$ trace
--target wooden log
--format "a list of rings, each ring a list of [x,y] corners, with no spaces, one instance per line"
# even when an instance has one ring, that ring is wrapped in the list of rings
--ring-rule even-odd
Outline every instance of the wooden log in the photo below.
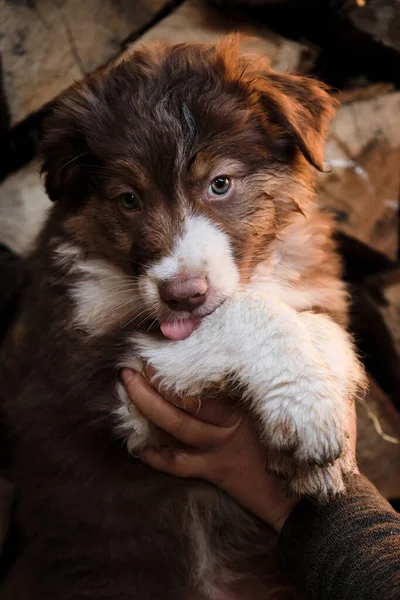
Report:
[[[0,54],[0,136],[2,136],[8,129],[10,121],[10,117],[9,112],[4,86],[3,67],[3,63],[1,53]]]
[[[400,189],[400,93],[388,93],[365,100],[349,103],[340,108],[332,124],[325,150],[326,163],[331,169],[331,173],[319,175],[319,200],[321,207],[335,215],[338,229],[383,252],[390,258],[396,258],[398,249],[398,216]]]
[[[348,68],[350,73],[354,74],[362,72],[374,81],[392,81],[399,85],[400,81],[400,38],[398,33],[400,26],[400,2],[396,0],[325,0],[325,4],[329,5],[326,12],[328,19],[325,23],[323,31],[326,35],[330,48],[327,48],[332,65],[335,58],[344,69]]]
[[[400,363],[400,267],[396,270],[383,277],[382,296],[382,300],[379,305],[379,309],[390,332],[394,343],[395,348],[399,357],[399,365]],[[399,406],[400,404],[400,397],[399,399]]]
[[[39,174],[39,164],[33,161],[23,169],[8,177],[0,186],[0,242],[18,255],[22,254],[28,251],[44,220],[47,210],[51,204],[44,190]]]
[[[249,7],[262,6],[282,3],[287,3],[288,0],[211,0],[212,4],[219,5],[224,5],[222,4],[230,5],[251,6]]]
[[[386,498],[400,498],[400,415],[393,407],[389,399],[382,391],[375,381],[370,378],[370,390],[365,400],[357,403],[357,426],[358,430],[357,451],[357,458],[360,471],[369,479]]]
[[[400,54],[400,38],[399,34],[400,24],[400,3],[396,0],[348,0],[339,3],[338,0],[330,0],[331,5],[340,5],[340,11],[343,17],[354,30],[354,35],[362,36],[366,38],[370,38],[374,43],[379,43],[388,48]]]
[[[395,87],[394,84],[387,82],[377,82],[379,83],[370,84],[362,86],[354,87],[342,91],[336,94],[338,97],[342,105],[346,104],[350,104],[357,101],[374,99],[378,96],[384,95],[395,91]]]
[[[181,5],[171,14],[153,27],[128,48],[127,53],[123,54],[119,60],[127,57],[130,52],[141,44],[160,40],[165,40],[171,43],[180,43],[188,41],[211,43],[223,35],[231,31],[239,31],[260,39],[242,44],[244,48],[249,48],[262,53],[269,57],[275,69],[282,71],[288,71],[307,72],[315,62],[316,55],[315,51],[304,45],[284,38],[274,33],[261,23],[253,21],[240,12],[233,11],[223,12],[212,6],[205,0],[189,0]]]
[[[0,52],[3,58],[4,90],[11,117],[11,126],[15,125],[32,113],[38,111],[74,81],[82,78],[83,74],[91,71],[106,63],[121,51],[121,47],[127,38],[140,31],[172,0],[125,0],[117,2],[110,0],[43,0],[36,2],[21,0],[17,2],[0,2]]]

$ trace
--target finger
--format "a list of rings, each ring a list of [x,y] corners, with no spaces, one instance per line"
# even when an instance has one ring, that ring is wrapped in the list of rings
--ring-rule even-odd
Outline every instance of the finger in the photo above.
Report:
[[[141,375],[128,369],[123,369],[121,374],[129,397],[144,417],[158,427],[185,444],[200,448],[210,447],[228,439],[236,428],[239,422],[230,428],[219,427],[199,420],[167,402],[158,393]]]
[[[144,374],[149,381],[155,376],[156,372],[154,368],[150,365],[146,365],[144,368]]]
[[[223,427],[232,427],[240,417],[240,413],[237,409],[234,402],[229,397],[227,393],[222,392],[206,395],[201,398],[196,398],[189,396],[182,396],[168,392],[164,394],[164,399],[195,416],[199,419],[206,422]],[[157,388],[157,381],[152,381],[156,373],[152,366],[146,366],[144,372],[148,380]]]
[[[232,427],[240,417],[240,412],[233,406],[232,402],[227,397],[219,396],[205,396],[201,398],[183,397],[167,394],[165,399],[180,408],[193,415],[198,419],[222,427]]]
[[[202,454],[194,454],[181,450],[174,450],[163,448],[157,450],[153,448],[147,448],[140,454],[139,459],[146,464],[157,470],[179,477],[188,478],[200,478],[211,470],[207,464],[207,458]]]

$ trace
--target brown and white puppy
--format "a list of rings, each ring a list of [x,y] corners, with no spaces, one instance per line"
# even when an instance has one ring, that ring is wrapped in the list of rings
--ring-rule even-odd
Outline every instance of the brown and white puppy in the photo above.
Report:
[[[343,476],[352,469],[352,459],[346,447],[346,412],[364,378],[346,330],[347,299],[328,221],[315,207],[313,167],[323,169],[323,138],[334,109],[324,86],[310,79],[275,73],[264,58],[239,55],[237,38],[229,37],[215,45],[160,46],[134,53],[130,59],[107,72],[97,72],[67,91],[55,106],[42,147],[47,194],[56,202],[29,261],[32,280],[16,331],[5,404],[14,440],[15,462],[21,497],[19,516],[32,556],[37,582],[32,597],[43,599],[171,599],[241,597],[232,582],[247,576],[263,585],[260,600],[273,593],[265,562],[271,544],[264,526],[219,491],[202,482],[182,481],[154,472],[130,457],[120,440],[125,440],[131,452],[149,441],[150,426],[129,404],[118,378],[118,368],[148,362],[155,368],[161,387],[197,396],[222,383],[239,390],[265,441],[271,469],[286,476],[291,490],[324,498],[344,490]]]

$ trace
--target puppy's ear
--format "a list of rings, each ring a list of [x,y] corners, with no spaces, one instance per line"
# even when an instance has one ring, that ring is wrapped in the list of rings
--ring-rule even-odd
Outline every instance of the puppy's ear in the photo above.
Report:
[[[323,157],[324,143],[329,123],[333,117],[337,103],[328,93],[326,86],[320,82],[304,77],[279,73],[271,70],[258,80],[258,87],[261,94],[261,100],[268,117],[285,132],[300,150],[306,159],[315,167],[321,171],[325,170]]]
[[[72,202],[80,201],[88,194],[90,185],[90,168],[93,164],[94,159],[89,150],[87,142],[87,133],[93,119],[93,110],[96,96],[84,82],[72,86],[56,100],[46,121],[44,135],[40,147],[40,155],[42,159],[42,165],[41,172],[44,176],[45,188],[50,200],[55,201],[65,198]]]

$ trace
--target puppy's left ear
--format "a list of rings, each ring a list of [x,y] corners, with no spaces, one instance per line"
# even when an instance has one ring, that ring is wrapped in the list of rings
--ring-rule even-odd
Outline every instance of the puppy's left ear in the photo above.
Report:
[[[55,100],[45,124],[44,134],[40,146],[40,154],[42,161],[41,173],[44,177],[46,191],[51,201],[65,200],[69,202],[80,202],[89,195],[91,187],[91,169],[95,164],[95,158],[88,144],[89,133],[96,132],[96,121],[99,117],[98,98],[101,79],[99,75],[93,74],[81,82],[74,84]]]
[[[307,77],[278,73],[271,70],[263,77],[258,80],[263,106],[269,118],[284,131],[299,149],[307,160],[320,171],[324,171],[324,142],[330,122],[334,115],[337,103],[328,93],[328,88],[322,83]]]

